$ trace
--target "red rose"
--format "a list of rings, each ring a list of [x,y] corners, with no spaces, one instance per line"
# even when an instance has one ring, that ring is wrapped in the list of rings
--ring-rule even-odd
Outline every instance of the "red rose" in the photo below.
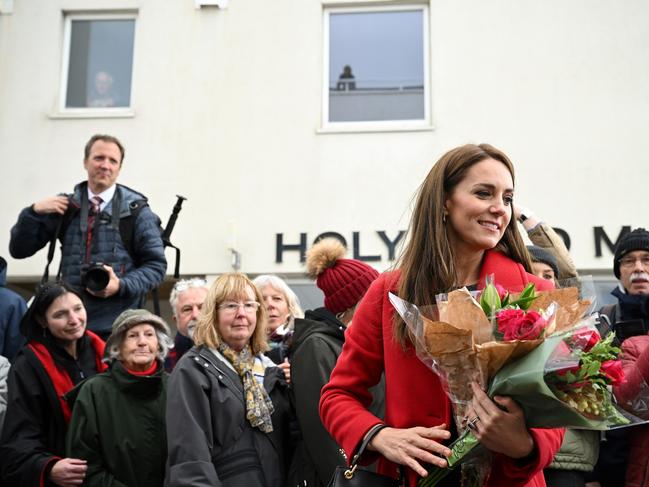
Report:
[[[595,344],[599,342],[601,338],[599,334],[596,330],[588,329],[583,329],[574,333],[569,339],[571,344],[575,347],[584,351],[584,352],[588,352]]]
[[[501,311],[496,314],[498,326],[498,331],[503,334],[504,341],[521,340],[531,340],[538,339],[541,335],[547,324],[538,312],[532,311],[524,311],[520,309],[506,309]]]
[[[625,380],[621,361],[617,360],[610,360],[602,363],[600,369],[603,374],[610,380],[611,385],[615,386],[620,384],[624,382]]]

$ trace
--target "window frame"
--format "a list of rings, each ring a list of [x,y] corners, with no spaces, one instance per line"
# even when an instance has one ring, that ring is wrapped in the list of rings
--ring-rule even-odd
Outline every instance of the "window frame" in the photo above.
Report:
[[[322,115],[320,133],[353,132],[411,131],[424,130],[432,130],[431,111],[430,55],[430,36],[429,7],[427,3],[419,3],[415,0],[411,3],[393,3],[385,5],[360,5],[356,4],[348,6],[339,4],[329,5],[323,5],[323,67],[322,90]],[[424,80],[424,119],[334,122],[329,121],[329,115],[330,23],[331,14],[348,13],[359,13],[388,12],[391,11],[422,11],[422,17],[423,60]]]
[[[64,28],[63,47],[61,67],[61,76],[58,100],[58,113],[51,118],[107,118],[130,117],[134,116],[133,104],[134,92],[134,75],[136,59],[137,11],[132,12],[106,13],[64,13]],[[125,107],[76,107],[72,108],[66,107],[66,101],[68,82],[72,21],[96,21],[99,20],[134,20],[133,47],[133,58],[131,70],[131,89],[129,106]]]

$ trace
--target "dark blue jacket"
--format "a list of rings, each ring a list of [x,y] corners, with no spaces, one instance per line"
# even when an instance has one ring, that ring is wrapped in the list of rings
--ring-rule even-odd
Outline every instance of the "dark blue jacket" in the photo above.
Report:
[[[14,357],[24,342],[19,328],[20,322],[27,308],[25,301],[21,296],[6,287],[6,279],[7,263],[5,259],[0,256],[0,355],[4,356],[12,362]]]
[[[159,219],[146,204],[138,212],[134,223],[133,242],[134,259],[123,244],[119,228],[112,219],[112,200],[100,214],[90,247],[90,258],[86,260],[87,248],[87,220],[81,218],[82,196],[87,190],[87,182],[76,185],[68,208],[71,218],[63,236],[62,277],[70,285],[83,292],[88,316],[88,327],[93,331],[102,333],[109,332],[115,318],[126,309],[139,307],[148,292],[157,287],[163,280],[167,266],[159,226]],[[55,234],[60,215],[56,214],[36,215],[31,206],[22,210],[17,222],[11,230],[10,254],[17,259],[29,257],[45,246]],[[108,298],[97,298],[82,290],[81,277],[82,266],[89,262],[99,262],[111,265],[120,280],[120,288],[117,294]],[[118,198],[119,220],[130,216],[134,204],[147,202],[142,194],[118,183],[113,199]]]

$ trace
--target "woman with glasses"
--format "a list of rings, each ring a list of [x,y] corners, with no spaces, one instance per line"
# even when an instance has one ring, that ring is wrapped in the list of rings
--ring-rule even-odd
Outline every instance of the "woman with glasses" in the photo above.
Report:
[[[284,485],[289,412],[287,385],[283,372],[263,354],[268,348],[266,330],[267,312],[262,304],[262,295],[244,274],[230,273],[222,275],[214,281],[207,295],[194,335],[195,345],[176,366],[169,380],[167,411],[168,461],[167,486],[201,485],[278,487]]]

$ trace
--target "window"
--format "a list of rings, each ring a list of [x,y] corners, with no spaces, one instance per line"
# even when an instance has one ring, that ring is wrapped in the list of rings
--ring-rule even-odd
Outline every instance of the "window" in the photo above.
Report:
[[[105,112],[128,109],[131,105],[131,96],[135,19],[133,15],[101,15],[91,16],[71,15],[66,18],[65,29],[65,41],[63,61],[60,108],[62,112],[100,110]]]
[[[428,75],[428,10],[426,6],[393,6],[369,8],[333,8],[325,10],[325,82],[323,115],[323,127],[328,127],[380,125],[421,126],[430,126]]]

